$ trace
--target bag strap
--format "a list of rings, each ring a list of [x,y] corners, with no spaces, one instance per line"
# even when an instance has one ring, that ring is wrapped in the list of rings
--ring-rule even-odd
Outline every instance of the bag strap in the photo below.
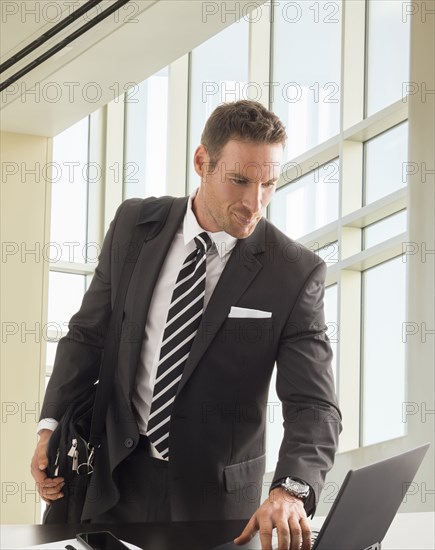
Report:
[[[127,253],[122,270],[121,277],[109,323],[100,365],[99,378],[97,386],[91,423],[89,445],[92,451],[100,446],[102,433],[105,425],[106,415],[112,392],[118,357],[124,307],[127,292],[131,277],[141,251],[143,242],[147,240],[148,233],[150,239],[155,237],[160,231],[165,223],[174,199],[173,197],[165,197],[160,224],[151,233],[149,224],[137,224],[132,238],[129,244]]]

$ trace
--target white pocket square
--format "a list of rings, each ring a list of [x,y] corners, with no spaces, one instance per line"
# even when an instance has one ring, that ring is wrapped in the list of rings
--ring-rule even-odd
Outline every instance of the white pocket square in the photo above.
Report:
[[[227,318],[272,318],[272,312],[270,312],[254,309],[238,307],[232,306],[229,314]]]

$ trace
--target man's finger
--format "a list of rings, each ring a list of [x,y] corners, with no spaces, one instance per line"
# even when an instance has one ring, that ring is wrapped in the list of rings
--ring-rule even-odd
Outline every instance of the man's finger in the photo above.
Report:
[[[262,550],[272,550],[272,538],[273,524],[269,516],[267,519],[261,520],[260,519],[259,526],[260,538]]]
[[[39,469],[39,467],[37,455],[36,450],[34,455],[33,455],[30,467],[31,473],[33,477],[37,483],[41,483],[45,480],[47,476],[45,472]]]
[[[41,498],[48,504],[50,504],[54,501],[60,499],[64,497],[64,494],[62,493],[58,493],[54,495],[46,495],[42,496],[41,494]]]
[[[47,444],[38,444],[37,449],[37,458],[38,466],[40,470],[44,470],[46,469],[48,465],[47,448]]]
[[[39,485],[43,488],[49,488],[62,487],[65,485],[64,480],[63,478],[47,478]]]
[[[288,523],[287,523],[284,518],[281,520],[276,520],[275,525],[277,530],[278,538],[278,550],[288,550],[290,545],[290,532]]]
[[[47,429],[39,431],[39,440],[36,449],[36,455],[39,469],[44,470],[47,468],[48,464],[47,450],[48,444],[53,432]]]
[[[59,496],[62,488],[65,485],[64,478],[60,477],[52,478],[47,477],[46,472],[38,469],[36,450],[31,463],[31,473],[35,481],[38,492],[45,502],[50,502],[55,499],[60,498],[64,495]]]
[[[44,471],[48,466],[48,459],[47,459],[42,458],[38,460],[38,466],[39,470]]]
[[[255,535],[258,530],[258,526],[257,521],[255,513],[249,521],[242,532],[238,537],[234,539],[234,544],[244,544],[250,541]]]
[[[299,550],[301,545],[302,539],[302,532],[300,524],[300,518],[294,515],[289,518],[288,522],[290,529],[291,542],[290,543],[290,550]]]
[[[42,486],[39,491],[41,496],[46,499],[55,500],[59,498],[62,498],[64,495],[61,490],[65,484],[66,483],[60,483],[53,486]]]
[[[311,546],[311,528],[309,522],[307,518],[303,518],[300,520],[300,524],[302,531],[302,549],[300,550],[310,550]]]
[[[44,496],[47,498],[52,498],[59,494],[60,493],[60,489],[56,487],[52,488],[53,487],[44,487],[42,491]]]

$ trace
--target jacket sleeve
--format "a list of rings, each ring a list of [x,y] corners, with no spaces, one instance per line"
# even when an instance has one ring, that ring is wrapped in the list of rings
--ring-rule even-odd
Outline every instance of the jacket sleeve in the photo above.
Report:
[[[56,353],[53,370],[46,391],[41,411],[40,418],[51,418],[59,420],[69,404],[79,397],[88,388],[97,381],[106,332],[109,324],[112,307],[112,298],[111,269],[114,259],[119,258],[119,250],[114,245],[113,239],[116,225],[123,207],[122,203],[117,211],[104,240],[97,267],[90,285],[83,298],[80,310],[70,318],[68,333],[59,341]]]
[[[322,260],[311,272],[302,288],[282,334],[277,359],[277,393],[282,403],[284,434],[277,465],[272,483],[281,478],[288,476],[302,479],[312,487],[315,499],[312,509],[307,512],[313,514],[317,505],[326,475],[332,466],[338,445],[338,439],[341,428],[341,416],[335,394],[333,375],[331,366],[332,352],[326,332],[323,302],[326,265]]]

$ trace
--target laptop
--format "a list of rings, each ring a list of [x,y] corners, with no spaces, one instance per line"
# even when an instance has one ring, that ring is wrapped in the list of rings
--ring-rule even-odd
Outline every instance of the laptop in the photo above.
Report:
[[[348,472],[327,517],[318,533],[314,532],[312,550],[380,550],[381,544],[430,445],[429,443],[394,456]],[[236,545],[232,542],[217,547],[212,550],[261,550],[261,543],[258,534],[246,545]],[[274,550],[279,547],[275,529],[272,544]]]

